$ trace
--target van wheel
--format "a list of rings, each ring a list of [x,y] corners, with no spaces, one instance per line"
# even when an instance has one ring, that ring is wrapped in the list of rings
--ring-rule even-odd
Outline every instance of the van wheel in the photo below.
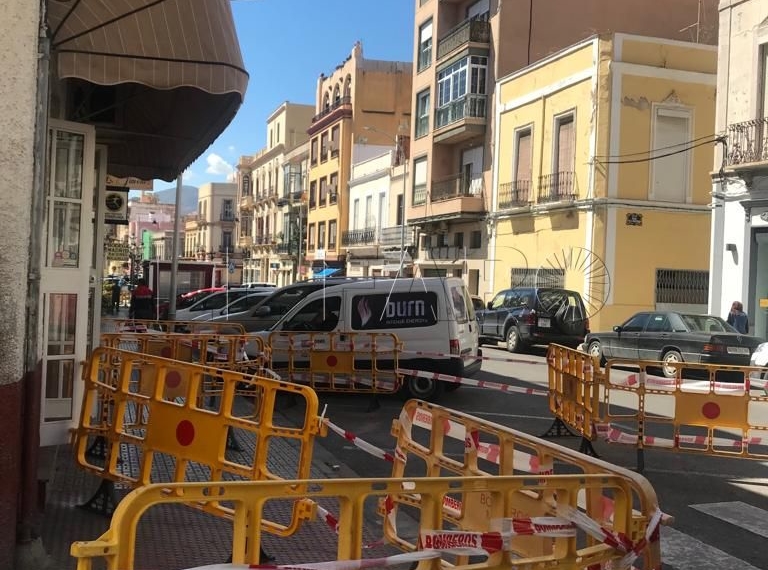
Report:
[[[406,399],[414,398],[432,402],[436,402],[440,397],[445,389],[444,382],[437,380],[413,376],[406,376],[403,380],[403,384],[400,390],[400,394]]]

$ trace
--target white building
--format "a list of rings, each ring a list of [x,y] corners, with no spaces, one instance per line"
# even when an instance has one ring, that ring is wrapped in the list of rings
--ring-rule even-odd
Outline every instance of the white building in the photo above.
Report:
[[[750,331],[765,339],[768,335],[768,0],[722,0],[719,9],[720,32],[718,70],[716,132],[728,136],[716,155],[713,171],[713,203],[709,313],[725,317],[733,301],[741,300],[750,317]]]

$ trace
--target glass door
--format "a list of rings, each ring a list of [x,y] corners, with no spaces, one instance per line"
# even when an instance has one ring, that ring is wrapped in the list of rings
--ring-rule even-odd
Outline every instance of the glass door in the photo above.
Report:
[[[86,359],[89,340],[89,298],[93,252],[93,214],[95,134],[91,126],[50,119],[48,138],[49,149],[44,250],[41,272],[42,363],[43,379],[41,425],[40,434],[42,446],[64,443],[68,440],[68,430],[77,425],[82,395],[81,362]]]

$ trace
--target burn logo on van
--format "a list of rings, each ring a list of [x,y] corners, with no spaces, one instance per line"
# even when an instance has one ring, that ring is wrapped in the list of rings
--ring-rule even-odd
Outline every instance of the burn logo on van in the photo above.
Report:
[[[352,305],[351,325],[353,330],[365,330],[388,329],[434,326],[438,321],[437,314],[438,298],[434,292],[410,292],[405,293],[360,295],[353,298]]]

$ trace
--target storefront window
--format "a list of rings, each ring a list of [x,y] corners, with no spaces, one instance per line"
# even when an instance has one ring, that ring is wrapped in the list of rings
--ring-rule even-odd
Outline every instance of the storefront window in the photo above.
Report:
[[[76,320],[77,314],[77,294],[49,294],[48,300],[47,355],[45,385],[46,404],[44,408],[45,412],[45,421],[53,421],[71,418],[75,365]]]
[[[50,266],[75,268],[79,266],[82,198],[83,187],[83,157],[85,136],[81,134],[61,131],[56,131],[56,148],[53,158],[52,186],[49,198],[49,229],[50,233],[48,258]]]

